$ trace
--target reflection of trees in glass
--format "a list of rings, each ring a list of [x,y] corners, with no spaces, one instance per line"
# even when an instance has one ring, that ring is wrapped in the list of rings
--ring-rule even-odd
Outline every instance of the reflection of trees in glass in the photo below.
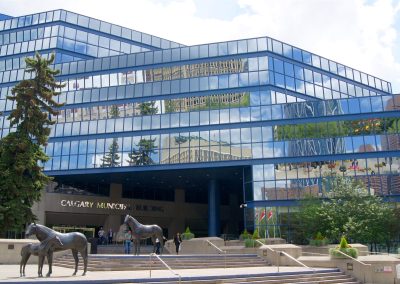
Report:
[[[159,107],[155,106],[155,101],[151,101],[149,102],[144,102],[139,104],[139,108],[141,116],[142,115],[152,115],[157,114],[158,110],[158,108]]]
[[[155,163],[151,157],[152,154],[158,153],[154,150],[158,147],[155,146],[155,138],[153,139],[148,139],[142,138],[137,145],[138,149],[132,149],[132,152],[128,154],[129,160],[126,161],[131,165],[150,165]]]
[[[275,140],[286,140],[312,138],[327,138],[334,137],[353,136],[371,134],[398,133],[400,124],[400,118],[387,118],[383,119],[377,118],[372,119],[359,120],[347,121],[338,121],[315,123],[296,124],[288,125],[280,125],[275,127]]]
[[[118,153],[119,147],[117,138],[113,138],[113,140],[110,146],[109,145],[108,153],[104,155],[102,159],[101,160],[102,162],[101,167],[115,167],[119,165],[119,163],[120,157]],[[120,116],[120,113],[117,105],[112,105],[110,109],[110,113],[109,113],[111,118],[115,118]]]
[[[288,142],[288,156],[300,156],[319,155],[339,153],[345,153],[345,145],[344,138],[341,138],[343,130],[342,124],[335,122],[313,123],[278,126],[275,129],[275,139],[281,140],[282,138],[292,140]],[[289,104],[284,106],[285,117],[297,118],[316,117],[334,113],[334,114],[343,113],[340,105],[336,102],[326,104],[318,102],[304,102],[306,103],[294,104]],[[320,140],[316,139],[306,139],[309,138],[325,138]]]
[[[115,167],[119,165],[119,161],[120,157],[118,153],[119,147],[118,143],[117,138],[113,138],[113,140],[110,146],[109,145],[109,150],[107,154],[105,154],[101,160],[102,162],[101,167]]]
[[[110,107],[109,116],[112,118],[116,118],[120,116],[120,112],[119,109],[117,105],[113,105]]]
[[[204,110],[213,109],[233,108],[250,106],[250,92],[243,92],[241,93],[231,93],[215,95],[184,98],[168,100],[165,101],[165,113],[178,112],[183,112]]]
[[[346,122],[347,126],[349,130],[348,135],[359,135],[372,134],[393,133],[397,133],[400,119],[398,118],[383,118],[385,119],[377,118],[372,119],[356,120]]]
[[[345,122],[341,121],[332,121],[334,122],[311,123],[299,124],[293,125],[282,125],[276,126],[275,131],[275,136],[276,140],[287,140],[309,138],[326,138],[340,136],[345,136],[347,133],[346,129]]]

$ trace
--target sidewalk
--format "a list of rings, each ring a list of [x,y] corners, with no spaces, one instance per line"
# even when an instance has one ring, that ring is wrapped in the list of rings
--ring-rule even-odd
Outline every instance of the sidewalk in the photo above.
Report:
[[[158,279],[167,279],[165,278],[177,279],[178,277],[168,270],[153,270],[151,280],[149,270],[137,271],[89,271],[86,276],[81,276],[83,270],[78,270],[78,276],[72,276],[73,269],[53,266],[53,275],[49,278],[44,277],[42,278],[37,278],[37,265],[26,265],[25,273],[26,277],[19,277],[19,265],[0,265],[0,283],[14,283],[18,282],[33,283],[54,283],[58,282],[67,283],[125,283],[134,281],[144,283]],[[244,276],[242,275],[252,276],[268,274],[274,274],[278,273],[278,268],[270,265],[265,267],[228,268],[206,269],[190,269],[176,270],[175,272],[181,275],[184,280],[196,279],[203,279],[214,276]],[[279,267],[279,273],[283,272],[288,273],[293,272],[310,271],[303,267]],[[42,271],[44,275],[47,273],[48,267],[46,263]],[[316,269],[319,270],[327,270],[325,269]]]

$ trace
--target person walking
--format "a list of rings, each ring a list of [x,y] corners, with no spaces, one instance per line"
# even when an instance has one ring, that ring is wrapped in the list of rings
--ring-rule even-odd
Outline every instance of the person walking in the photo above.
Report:
[[[113,238],[113,232],[112,228],[109,228],[108,235],[108,244],[112,244]]]
[[[99,232],[98,230],[99,244],[101,245],[105,244],[105,239],[104,235],[105,233],[102,226],[101,228],[100,226]]]
[[[158,256],[160,253],[161,244],[159,238],[156,238],[155,243],[156,241],[156,252],[155,252]]]
[[[131,230],[129,230],[125,232],[124,237],[124,250],[125,254],[130,254],[131,248],[131,244],[132,234]]]
[[[179,254],[180,246],[182,242],[182,240],[179,232],[175,235],[174,240],[174,241],[176,248],[176,254]]]

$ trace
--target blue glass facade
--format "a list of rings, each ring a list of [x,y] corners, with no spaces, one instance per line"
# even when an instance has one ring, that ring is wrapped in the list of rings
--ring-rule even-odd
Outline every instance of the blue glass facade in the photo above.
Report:
[[[67,103],[60,110],[59,115],[51,118],[55,121],[45,152],[52,158],[44,165],[45,173],[54,176],[105,174],[134,177],[135,173],[168,170],[238,167],[242,169],[241,185],[246,227],[257,226],[257,216],[265,207],[274,212],[271,223],[282,236],[290,238],[290,218],[287,218],[299,200],[308,194],[323,197],[326,190],[321,180],[326,176],[345,175],[362,180],[372,193],[396,199],[400,193],[400,114],[400,95],[393,95],[389,82],[271,38],[265,37],[191,46],[187,46],[63,10],[57,10],[0,21],[0,113],[1,137],[12,131],[6,118],[14,106],[6,97],[17,82],[28,77],[24,72],[24,58],[39,50],[43,54],[56,53],[55,68],[61,70],[59,80],[65,84],[58,101]],[[216,233],[215,228],[209,228],[209,232]]]

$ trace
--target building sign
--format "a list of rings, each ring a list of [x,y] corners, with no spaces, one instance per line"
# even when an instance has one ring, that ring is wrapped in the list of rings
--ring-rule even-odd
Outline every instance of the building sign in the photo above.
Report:
[[[64,199],[60,201],[61,206],[64,207],[88,208],[90,208],[116,210],[125,210],[131,207],[127,204],[122,203],[102,202],[97,202],[78,200],[68,200]]]
[[[133,205],[125,203],[111,202],[94,201],[78,200],[73,200],[63,199],[59,202],[62,207],[71,207],[78,208],[95,209],[116,210],[125,211],[123,210],[138,211],[164,212],[164,208],[162,206],[158,206],[138,204]]]

